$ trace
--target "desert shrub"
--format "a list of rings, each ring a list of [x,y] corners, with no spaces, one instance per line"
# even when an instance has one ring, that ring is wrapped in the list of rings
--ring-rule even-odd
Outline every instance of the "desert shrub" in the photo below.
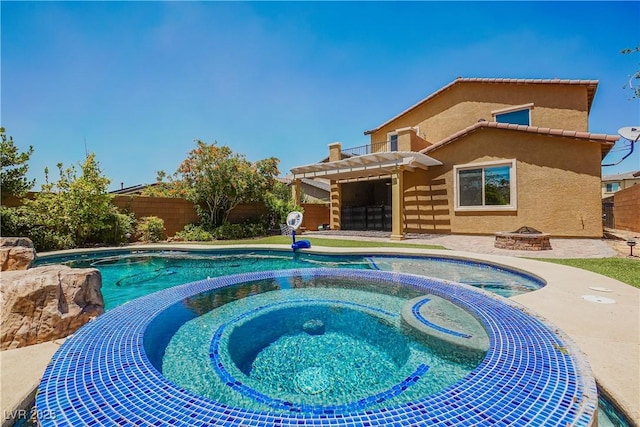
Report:
[[[203,226],[194,224],[187,224],[182,230],[176,233],[176,237],[180,238],[186,241],[210,241],[214,239],[214,237],[212,233],[206,230]]]
[[[2,206],[0,209],[0,234],[4,236],[27,237],[31,239],[37,252],[75,248],[75,243],[73,238],[70,234],[58,231],[42,220],[39,214],[31,210],[24,206],[16,207],[10,207]]]
[[[164,238],[164,233],[165,229],[164,224],[164,220],[155,216],[151,216],[147,217],[142,217],[138,222],[136,228],[136,234],[141,241],[145,242],[158,242]]]
[[[232,224],[230,223],[226,223],[214,229],[214,237],[218,240],[227,240],[242,239],[262,236],[266,235],[266,228],[264,224],[260,223]]]
[[[117,210],[114,206],[107,221],[111,226],[94,237],[93,240],[97,243],[112,245],[118,245],[128,243],[127,234],[131,236],[135,234],[135,227],[136,221],[135,216],[131,213],[122,213]]]
[[[15,207],[0,206],[0,235],[5,236],[26,237],[26,232],[28,229],[27,225],[24,220],[25,214],[22,207]]]

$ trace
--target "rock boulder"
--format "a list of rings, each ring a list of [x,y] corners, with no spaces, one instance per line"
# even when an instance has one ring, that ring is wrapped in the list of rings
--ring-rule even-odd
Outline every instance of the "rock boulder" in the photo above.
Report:
[[[0,271],[26,270],[31,267],[36,256],[36,252],[31,240],[27,238],[17,237],[0,237]]]
[[[50,265],[25,270],[9,271],[3,272],[0,278],[0,305],[1,309],[0,350],[22,347],[68,336],[89,321],[104,312],[104,303],[101,291],[101,276],[99,270],[91,268],[78,269],[60,265]]]

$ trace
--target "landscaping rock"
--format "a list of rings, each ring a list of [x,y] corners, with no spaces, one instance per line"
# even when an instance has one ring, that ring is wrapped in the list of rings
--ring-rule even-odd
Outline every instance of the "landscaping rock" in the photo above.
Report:
[[[31,267],[36,256],[36,252],[31,240],[27,238],[17,237],[0,237],[0,271],[26,270]]]
[[[60,265],[49,265],[26,270],[4,272],[0,279],[0,304],[1,310],[0,350],[16,348],[53,340],[70,335],[83,325],[104,312],[104,303],[101,291],[101,276],[99,270],[91,268],[78,269]]]

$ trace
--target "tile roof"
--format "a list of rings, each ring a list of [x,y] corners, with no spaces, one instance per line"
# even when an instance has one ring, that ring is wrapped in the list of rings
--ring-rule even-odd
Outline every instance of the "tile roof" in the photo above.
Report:
[[[438,96],[455,85],[462,83],[508,84],[542,84],[565,85],[576,85],[588,87],[588,109],[590,110],[599,80],[563,79],[526,79],[504,78],[466,78],[458,77],[453,81],[408,108],[375,128],[364,132],[365,135],[371,134],[426,102]]]
[[[330,190],[330,185],[328,182],[317,179],[301,178],[302,183],[303,183],[327,192],[331,191]],[[294,179],[293,176],[286,176],[282,177],[275,178],[279,181],[287,185],[290,185]]]
[[[603,154],[606,154],[620,137],[616,135],[597,134],[593,133],[570,130],[556,129],[504,123],[483,121],[485,122],[478,122],[453,134],[442,140],[420,151],[425,154],[434,151],[459,139],[464,136],[482,128],[492,128],[524,132],[536,134],[579,139],[601,143],[603,147]]]
[[[615,174],[605,175],[602,177],[602,181],[614,181],[625,180],[630,179],[628,180],[636,179],[640,177],[640,170],[638,171],[632,171],[623,173]]]

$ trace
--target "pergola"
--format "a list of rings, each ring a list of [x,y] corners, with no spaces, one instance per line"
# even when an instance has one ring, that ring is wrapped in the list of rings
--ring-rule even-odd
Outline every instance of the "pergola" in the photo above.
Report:
[[[394,151],[379,152],[340,159],[340,143],[330,144],[330,161],[311,164],[292,168],[294,183],[294,199],[296,203],[300,204],[300,181],[304,178],[322,178],[329,179],[331,183],[330,210],[330,221],[332,229],[340,229],[341,184],[351,182],[375,179],[392,178],[392,239],[404,239],[403,219],[404,203],[403,191],[404,187],[403,180],[403,171],[413,171],[417,169],[427,169],[431,166],[443,165],[440,161],[418,152]]]

